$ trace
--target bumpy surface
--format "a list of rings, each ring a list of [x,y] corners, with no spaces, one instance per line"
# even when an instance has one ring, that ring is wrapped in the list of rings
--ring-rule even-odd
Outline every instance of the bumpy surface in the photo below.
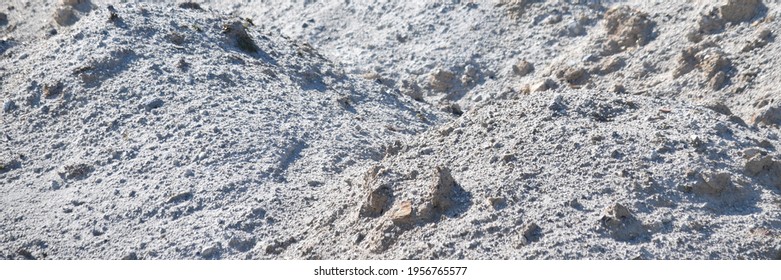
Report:
[[[758,0],[688,1],[397,1],[203,1],[187,2],[91,0],[31,1],[10,0],[0,5],[0,259],[607,259],[781,259],[781,130],[780,57],[778,3]]]

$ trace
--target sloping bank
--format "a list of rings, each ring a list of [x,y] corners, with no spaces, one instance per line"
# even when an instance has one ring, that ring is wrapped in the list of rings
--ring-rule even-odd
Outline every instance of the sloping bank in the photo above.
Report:
[[[305,231],[305,220],[324,211],[316,204],[332,190],[324,187],[336,174],[383,156],[385,142],[421,131],[440,120],[419,104],[363,79],[354,80],[308,45],[263,32],[250,21],[220,15],[193,5],[162,7],[152,5],[92,7],[90,12],[58,30],[57,35],[6,50],[2,61],[0,144],[0,258],[82,258],[261,258],[287,246],[283,243],[262,244]]]
[[[630,95],[618,95],[586,90],[564,90],[528,95],[519,100],[492,102],[464,114],[462,118],[423,134],[412,141],[395,143],[387,158],[348,179],[354,193],[349,209],[338,219],[321,224],[320,234],[307,245],[324,257],[347,256],[358,258],[579,259],[781,259],[780,221],[778,214],[781,209],[781,160],[777,152],[779,142],[777,133],[748,126],[739,118],[721,114],[706,108]]]

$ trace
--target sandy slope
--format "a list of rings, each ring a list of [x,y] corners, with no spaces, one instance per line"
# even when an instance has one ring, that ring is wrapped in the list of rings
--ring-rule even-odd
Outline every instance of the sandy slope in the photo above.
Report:
[[[203,1],[196,4],[87,2],[9,1],[0,4],[0,35],[0,102],[0,183],[0,258],[133,258],[156,259],[330,258],[625,259],[781,259],[781,159],[778,155],[780,115],[777,3],[748,0],[671,2],[621,1],[601,4],[597,1],[317,1],[266,3],[262,1]]]

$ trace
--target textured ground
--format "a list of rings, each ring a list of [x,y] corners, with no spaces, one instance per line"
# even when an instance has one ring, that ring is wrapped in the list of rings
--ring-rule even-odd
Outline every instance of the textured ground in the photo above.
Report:
[[[781,158],[778,153],[781,113],[778,3],[749,0],[671,2],[639,1],[315,1],[266,3],[262,1],[211,1],[164,3],[157,1],[13,1],[0,2],[0,219],[0,258],[13,259],[464,259],[781,259]]]

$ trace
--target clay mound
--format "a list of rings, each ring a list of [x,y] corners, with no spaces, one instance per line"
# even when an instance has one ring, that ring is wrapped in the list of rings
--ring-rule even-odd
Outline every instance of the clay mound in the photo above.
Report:
[[[200,9],[146,5],[129,6],[119,5],[94,9],[53,37],[6,51],[7,58],[0,60],[0,68],[14,70],[3,73],[0,137],[0,193],[2,221],[15,221],[2,224],[0,257],[17,258],[19,249],[36,258],[172,258],[260,258],[266,254],[260,243],[272,236],[291,236],[289,223],[299,223],[298,215],[316,215],[323,210],[308,205],[327,190],[322,188],[334,175],[368,160],[381,159],[387,139],[415,133],[438,121],[436,117],[408,98],[390,92],[372,82],[350,77],[308,45],[263,32],[250,21],[228,17]]]
[[[768,132],[754,130],[712,110],[674,102],[588,91],[566,91],[533,94],[518,101],[494,102],[466,113],[459,119],[424,134],[412,141],[397,144],[392,153],[361,176],[355,176],[350,211],[328,224],[330,231],[321,231],[319,238],[305,243],[315,244],[311,256],[327,258],[351,253],[360,258],[575,259],[587,259],[776,258],[781,239],[754,234],[774,227],[778,207],[780,158],[777,152],[779,141],[766,142]],[[374,209],[369,216],[364,209]]]

